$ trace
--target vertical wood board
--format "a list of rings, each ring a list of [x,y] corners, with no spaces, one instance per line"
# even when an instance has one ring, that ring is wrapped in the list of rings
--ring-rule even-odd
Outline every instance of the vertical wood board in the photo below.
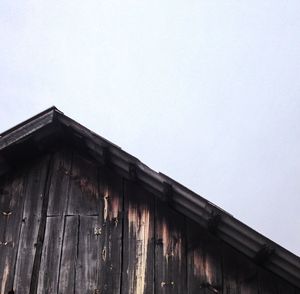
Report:
[[[49,158],[45,158],[40,160],[30,167],[29,171],[26,191],[22,221],[22,226],[20,236],[19,248],[14,281],[14,289],[16,293],[29,293],[31,281],[34,259],[36,251],[36,247],[38,240],[38,235],[41,217],[43,200],[45,196],[44,193],[44,187],[45,189]]]
[[[101,201],[100,215],[98,231],[100,239],[100,250],[101,254],[100,259],[98,279],[98,288],[101,294],[119,294],[121,290],[121,268],[122,258],[123,214],[123,189],[122,178],[115,174],[105,168],[99,170],[99,194]]]
[[[66,149],[62,149],[64,150],[57,151],[54,156],[53,162],[52,173],[52,177],[50,186],[49,191],[49,198],[47,214],[49,216],[60,216],[64,215],[67,209],[68,197],[68,190],[69,186],[70,176],[72,172],[71,168],[72,164],[72,151]]]
[[[52,217],[47,217],[45,235],[42,254],[40,267],[39,272],[39,276],[38,283],[37,294],[57,294],[60,263],[63,238],[64,222],[64,216],[54,216]]]
[[[222,293],[222,265],[221,261],[222,257],[221,252],[221,245],[219,240],[210,235],[207,231],[203,229],[197,224],[191,221],[187,221],[188,245],[188,266],[187,264],[188,272],[188,293],[191,294],[201,293],[205,294],[214,293]]]
[[[65,226],[63,242],[62,249],[62,253],[60,269],[59,285],[58,286],[59,290],[58,293],[74,293],[75,289],[76,268],[77,256],[79,239],[79,216],[67,216],[65,220]]]
[[[239,294],[241,293],[250,294],[258,293],[258,272],[257,265],[255,264],[249,259],[229,246],[223,243],[222,245],[223,267],[223,273],[224,277],[223,282],[223,294]]]
[[[1,213],[0,218],[0,226],[4,226],[0,248],[0,294],[6,294],[13,289],[13,284],[16,261],[18,253],[18,246],[22,220],[23,204],[26,186],[25,171],[23,170],[17,173],[16,173],[9,178],[5,187],[5,193],[0,196],[2,196],[0,210]]]
[[[99,227],[99,218],[96,216],[80,216],[79,219],[80,223],[79,228],[78,257],[77,256],[76,270],[75,289],[75,293],[80,294],[85,294],[96,293],[97,288],[98,272],[101,251],[100,248],[100,236],[94,233],[95,228]]]
[[[155,293],[175,293],[180,294],[185,292],[187,288],[186,281],[187,283],[186,268],[186,240],[185,217],[177,213],[164,203],[157,200],[156,203],[156,222],[155,226],[156,236],[155,259],[156,266],[155,267]]]
[[[122,293],[139,294],[148,293],[146,294],[154,293],[154,197],[136,184],[131,182],[125,182],[125,192],[124,196],[125,206],[124,220],[123,255],[123,274]]]
[[[72,171],[70,178],[70,190],[69,194],[68,215],[74,215],[78,214],[83,215],[95,215],[99,214],[100,210],[100,203],[97,178],[98,176],[98,172],[97,165],[89,160],[75,153],[73,158]]]

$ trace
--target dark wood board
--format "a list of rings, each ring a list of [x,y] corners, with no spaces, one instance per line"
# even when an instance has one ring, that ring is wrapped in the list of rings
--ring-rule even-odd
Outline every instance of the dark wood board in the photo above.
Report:
[[[9,178],[5,187],[5,192],[2,196],[0,211],[1,211],[1,218],[0,225],[5,227],[0,246],[0,293],[6,294],[13,289],[13,284],[16,261],[18,254],[18,246],[21,227],[23,206],[26,184],[25,171],[22,169]]]
[[[6,175],[1,178],[0,187],[0,244],[5,243],[5,234],[7,218],[8,216],[11,212],[9,211],[10,201],[11,179]]]
[[[100,245],[100,240],[101,236],[94,233],[95,229],[96,228],[100,227],[99,217],[95,216],[79,216],[79,232],[78,253],[76,265],[75,293],[80,294],[85,294],[96,293],[97,288],[98,272],[101,252]]]
[[[292,285],[278,277],[276,280],[277,280],[276,285],[277,283],[277,293],[280,294],[295,294],[295,289]]]
[[[67,216],[65,220],[65,227],[63,241],[62,253],[60,269],[59,285],[58,289],[59,289],[58,293],[74,293],[75,289],[75,283],[76,267],[79,237],[79,216]]]
[[[273,294],[273,293],[280,294],[294,294],[295,288],[287,282],[278,277],[270,272],[262,268],[260,268],[258,272],[258,277],[259,289],[260,293]]]
[[[147,293],[148,294],[154,293],[154,208],[154,196],[143,190],[140,186],[135,183],[125,181],[124,205],[125,209],[124,218],[123,256],[122,289],[122,293],[139,294]]]
[[[123,189],[122,178],[104,168],[99,170],[99,194],[101,201],[99,224],[98,230],[100,243],[100,260],[98,276],[98,287],[99,293],[116,294],[120,294],[121,280],[122,247],[123,225]]]
[[[60,216],[65,214],[67,209],[70,176],[72,172],[71,170],[72,162],[72,151],[67,149],[63,149],[56,152],[53,159],[52,176],[51,182],[49,190],[49,199],[47,215],[50,216]]]
[[[187,242],[188,260],[187,264],[188,276],[188,294],[200,294],[222,293],[222,264],[221,245],[221,241],[211,235],[197,224],[187,219],[187,236],[188,244]]]
[[[70,176],[70,190],[69,194],[68,215],[74,215],[78,214],[83,215],[95,215],[99,214],[100,208],[100,201],[99,196],[98,185],[97,181],[98,173],[97,165],[91,161],[87,159],[76,153],[75,153],[73,157],[72,172]]]
[[[63,240],[64,220],[64,216],[54,216],[52,217],[47,217],[45,235],[42,254],[40,267],[39,272],[39,277],[38,282],[37,293],[42,294],[53,294],[57,293],[58,287],[58,281],[59,275],[62,245]]]
[[[222,247],[223,273],[223,294],[257,294],[259,285],[258,284],[258,269],[256,264],[255,264],[249,259],[229,246],[223,243]]]
[[[277,286],[276,279],[272,273],[271,275],[268,271],[261,268],[260,268],[258,273],[258,277],[259,289],[260,293],[269,294],[277,294]]]
[[[177,213],[166,204],[157,200],[156,203],[155,231],[156,235],[155,258],[155,293],[159,293],[168,294],[166,293],[179,294],[187,292],[186,259],[186,248],[185,217]]]
[[[16,293],[29,293],[31,281],[34,260],[36,252],[36,247],[38,240],[38,235],[42,211],[42,205],[44,197],[44,190],[46,183],[48,165],[49,157],[40,160],[29,168],[28,176],[22,221],[17,262],[16,267],[14,283],[14,289]]]

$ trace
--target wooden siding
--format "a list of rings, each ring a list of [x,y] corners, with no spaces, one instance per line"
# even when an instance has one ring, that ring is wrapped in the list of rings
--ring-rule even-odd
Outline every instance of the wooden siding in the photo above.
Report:
[[[256,264],[227,245],[198,225],[172,209],[170,204],[163,202],[142,188],[137,182],[125,180],[107,167],[100,166],[87,157],[68,149],[64,149],[51,155],[46,156],[19,168],[15,173],[3,176],[0,180],[0,294],[52,293],[109,294],[175,293],[180,294],[220,293],[229,294],[242,293],[249,294],[256,293],[297,294],[299,290]]]

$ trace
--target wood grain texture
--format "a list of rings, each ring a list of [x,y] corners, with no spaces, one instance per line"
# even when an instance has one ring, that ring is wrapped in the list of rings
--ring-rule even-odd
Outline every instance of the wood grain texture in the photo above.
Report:
[[[278,277],[276,280],[277,280],[276,285],[277,283],[277,293],[280,294],[295,294],[295,288],[291,285],[282,279]]]
[[[2,233],[2,238],[0,246],[0,294],[6,294],[13,289],[13,284],[16,262],[18,254],[18,246],[22,220],[23,206],[26,182],[25,171],[21,170],[8,178],[4,187],[4,193],[2,192],[0,211],[0,224],[3,228]]]
[[[60,272],[58,288],[59,289],[58,293],[74,293],[75,289],[75,285],[76,267],[78,247],[79,237],[79,216],[67,216],[65,220],[65,227],[63,240],[61,261],[60,268]]]
[[[0,187],[0,244],[4,243],[5,241],[5,233],[7,217],[10,212],[9,210],[10,196],[10,189],[9,180],[8,176],[1,178]]]
[[[40,158],[24,167],[0,178],[0,294],[7,294],[12,290],[17,294],[67,293],[106,294],[141,294],[166,293],[209,294],[213,293],[236,294],[266,294],[271,293],[298,294],[299,290],[244,256],[212,235],[207,231],[174,210],[169,204],[162,202],[139,185],[137,177],[134,181],[125,180],[109,167],[98,166],[90,157],[66,149],[56,151],[53,157]]]
[[[186,273],[186,249],[185,218],[181,215],[172,210],[169,206],[157,200],[156,205],[156,215],[155,226],[156,236],[155,259],[155,293],[178,293],[178,294],[186,292],[187,288],[186,281],[187,280]]]
[[[188,260],[187,266],[188,274],[188,294],[207,293],[222,293],[222,263],[221,246],[220,241],[211,235],[197,224],[191,221],[187,221]]]
[[[250,294],[258,293],[258,273],[257,266],[252,261],[225,244],[222,245],[223,265],[223,294],[237,294],[241,293]]]
[[[260,293],[269,294],[276,294],[278,293],[277,290],[276,278],[266,270],[260,268],[259,270],[258,277],[259,289]]]
[[[39,272],[38,286],[37,291],[38,294],[53,294],[57,293],[58,287],[58,281],[60,269],[60,263],[62,246],[64,225],[64,216],[56,216],[47,218],[45,236]]]
[[[121,290],[121,274],[122,252],[123,220],[123,189],[122,178],[104,168],[99,171],[99,191],[101,199],[100,224],[98,228],[100,231],[100,253],[101,251],[98,279],[98,285],[99,293],[115,294],[119,294]]]
[[[24,208],[22,219],[22,227],[21,229],[18,256],[16,267],[14,283],[14,289],[16,293],[29,293],[33,268],[34,259],[36,252],[36,247],[38,240],[38,235],[42,211],[42,204],[45,196],[44,191],[46,180],[49,157],[46,157],[31,166],[29,170],[25,197]]]
[[[68,201],[69,187],[70,176],[72,172],[71,167],[72,169],[72,150],[63,149],[56,152],[53,160],[52,177],[50,186],[49,191],[49,200],[47,212],[47,216],[61,216],[66,213]]]
[[[78,214],[83,215],[95,215],[99,214],[100,208],[100,203],[97,178],[98,178],[98,172],[97,165],[78,154],[76,152],[73,158],[72,171],[70,177],[70,186],[68,210],[68,215],[74,215]]]
[[[98,273],[101,252],[100,245],[100,236],[94,234],[94,229],[100,226],[99,219],[97,216],[80,216],[78,254],[76,268],[75,293],[82,294],[98,293],[94,291],[98,290],[97,289]]]
[[[123,265],[123,274],[122,293],[139,294],[148,293],[146,294],[154,293],[154,207],[154,197],[139,187],[136,183],[130,182],[125,182],[125,191],[124,196],[125,206],[124,220]]]
[[[259,293],[264,293],[269,294],[273,293],[280,294],[294,294],[295,288],[285,281],[268,271],[262,268],[259,268],[258,273]]]

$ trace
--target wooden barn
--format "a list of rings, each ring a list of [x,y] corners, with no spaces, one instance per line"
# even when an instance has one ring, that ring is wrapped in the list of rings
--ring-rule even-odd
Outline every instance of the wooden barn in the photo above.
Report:
[[[300,258],[258,233],[218,207],[162,173],[157,173],[117,146],[94,133],[66,116],[56,108],[52,107],[0,135],[0,294],[51,293],[85,294],[169,293],[186,294],[214,293],[235,294],[274,293],[293,294],[300,293]]]

